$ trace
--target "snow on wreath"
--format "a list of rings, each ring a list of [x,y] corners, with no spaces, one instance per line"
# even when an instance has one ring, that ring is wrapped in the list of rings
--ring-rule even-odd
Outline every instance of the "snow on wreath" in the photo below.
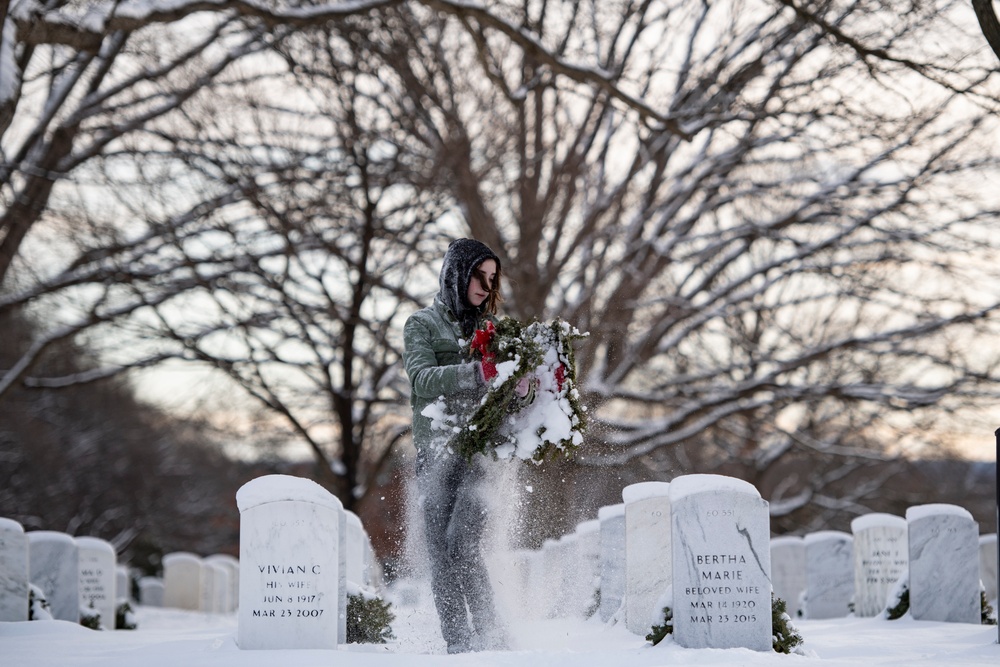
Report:
[[[510,317],[503,317],[495,326],[491,321],[475,332],[470,343],[470,351],[474,359],[481,360],[489,383],[488,390],[473,413],[463,425],[455,415],[449,414],[442,399],[426,407],[421,414],[432,418],[434,427],[454,433],[447,443],[448,448],[470,459],[476,454],[491,453],[495,458],[508,459],[512,457],[539,462],[559,451],[568,456],[582,443],[586,422],[586,408],[580,404],[572,342],[588,335],[558,319],[548,323],[532,322],[526,325]],[[518,396],[517,387],[521,379],[527,379],[529,390],[525,397]]]

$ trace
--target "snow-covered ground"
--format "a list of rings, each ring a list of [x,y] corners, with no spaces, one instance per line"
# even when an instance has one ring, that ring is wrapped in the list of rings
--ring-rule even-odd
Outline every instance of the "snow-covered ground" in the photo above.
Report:
[[[805,639],[806,655],[784,655],[739,649],[715,650],[683,649],[668,639],[655,647],[620,627],[593,620],[512,621],[512,650],[453,655],[444,654],[434,615],[424,604],[407,607],[393,606],[397,617],[392,627],[398,639],[388,645],[349,645],[336,651],[322,650],[241,651],[235,644],[237,617],[143,607],[136,610],[139,627],[136,631],[95,632],[60,620],[0,624],[0,667],[401,667],[444,666],[529,667],[593,667],[712,666],[887,667],[1000,666],[997,627],[915,621],[907,617],[897,621],[853,618],[821,621],[799,621],[795,624]]]

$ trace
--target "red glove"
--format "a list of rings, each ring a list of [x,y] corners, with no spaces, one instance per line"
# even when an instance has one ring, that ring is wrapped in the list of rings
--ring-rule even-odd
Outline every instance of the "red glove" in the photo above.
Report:
[[[565,381],[565,373],[566,369],[564,365],[560,363],[560,364],[556,369],[554,374],[557,382],[557,387],[559,391],[562,391]]]
[[[491,353],[487,359],[485,355],[481,362],[481,366],[484,379],[488,382],[490,381],[498,375],[497,367],[493,360],[493,356]]]

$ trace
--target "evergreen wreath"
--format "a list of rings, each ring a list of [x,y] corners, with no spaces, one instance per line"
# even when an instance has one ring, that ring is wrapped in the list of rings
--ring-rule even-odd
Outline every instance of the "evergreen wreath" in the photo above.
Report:
[[[459,428],[449,443],[450,448],[470,460],[476,454],[490,453],[496,458],[507,458],[513,454],[539,462],[560,451],[568,457],[582,442],[582,435],[586,427],[586,409],[581,405],[576,385],[576,370],[572,342],[587,336],[558,318],[547,324],[535,321],[525,325],[513,318],[503,317],[495,325],[490,320],[475,333],[470,344],[471,356],[497,372],[479,406],[466,423]],[[517,420],[531,414],[533,409],[542,410],[553,403],[557,403],[559,413],[565,416],[567,429],[563,432],[548,433],[545,424],[537,425],[530,437],[517,427]],[[516,387],[522,378],[529,378],[532,383],[528,396],[521,400],[516,393]]]

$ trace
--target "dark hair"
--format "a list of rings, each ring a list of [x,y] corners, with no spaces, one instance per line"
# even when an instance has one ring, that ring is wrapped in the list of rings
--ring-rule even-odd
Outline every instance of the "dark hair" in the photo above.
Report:
[[[488,295],[483,305],[483,311],[495,316],[498,311],[499,304],[503,301],[503,297],[501,293],[501,275],[502,275],[500,263],[496,261],[496,271],[492,285],[488,285],[482,279],[480,274],[480,283],[483,289],[487,290]],[[478,275],[474,273],[474,276]]]

